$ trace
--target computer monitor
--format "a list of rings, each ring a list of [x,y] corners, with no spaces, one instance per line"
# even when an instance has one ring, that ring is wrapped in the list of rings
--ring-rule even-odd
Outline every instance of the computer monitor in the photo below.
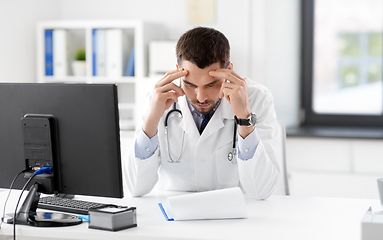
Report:
[[[38,188],[44,193],[50,193],[54,192],[60,194],[86,195],[122,198],[123,192],[121,164],[117,86],[112,84],[73,84],[39,83],[0,83],[0,188],[8,188],[16,174],[26,168],[29,160],[25,159],[25,146],[28,141],[25,136],[28,132],[22,124],[22,120],[36,119],[40,116],[53,119],[51,130],[53,149],[53,160],[45,164],[53,164],[53,188]],[[20,177],[13,187],[20,190],[26,182],[26,178]],[[30,153],[35,157],[44,154],[38,153]],[[44,165],[37,161],[36,165]]]

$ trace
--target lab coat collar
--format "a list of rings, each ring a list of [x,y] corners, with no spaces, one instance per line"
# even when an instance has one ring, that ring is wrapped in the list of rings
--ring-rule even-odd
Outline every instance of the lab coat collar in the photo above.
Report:
[[[200,141],[206,138],[210,135],[224,126],[224,119],[233,119],[234,115],[232,108],[229,102],[223,97],[221,104],[216,110],[205,129],[200,137]],[[197,128],[189,108],[188,108],[186,96],[183,96],[178,99],[179,101],[179,105],[183,115],[183,119],[180,123],[180,127],[185,131],[185,133],[191,136],[195,135],[198,136],[200,135]]]
[[[182,112],[182,116],[183,116],[182,120],[179,125],[183,130],[187,134],[191,136],[199,134],[198,130],[195,123],[191,113],[188,107],[187,102],[186,96],[185,95],[183,96],[178,98],[178,102],[181,110]]]
[[[221,104],[221,106],[216,110],[219,111],[220,111],[221,117],[223,119],[234,119],[234,114],[232,110],[232,107],[228,100],[225,98],[223,98]]]

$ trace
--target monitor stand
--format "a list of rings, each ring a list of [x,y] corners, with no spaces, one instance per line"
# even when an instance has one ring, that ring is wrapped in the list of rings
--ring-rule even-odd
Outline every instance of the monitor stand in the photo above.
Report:
[[[26,225],[38,227],[54,227],[71,226],[76,225],[82,223],[82,220],[75,215],[63,213],[55,212],[36,212],[40,196],[38,190],[40,183],[36,183],[32,185],[26,198],[22,206],[16,215],[16,224]],[[13,214],[7,214],[7,223],[13,224]]]

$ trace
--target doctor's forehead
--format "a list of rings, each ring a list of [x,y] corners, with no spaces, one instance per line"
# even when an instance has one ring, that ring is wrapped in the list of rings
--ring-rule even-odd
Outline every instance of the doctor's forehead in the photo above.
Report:
[[[220,64],[216,63],[202,69],[197,66],[189,61],[183,61],[180,67],[184,68],[184,69],[188,70],[188,74],[184,77],[181,79],[187,81],[196,85],[203,85],[211,82],[217,80],[217,78],[210,75],[209,74],[210,71],[212,71],[220,69]]]
[[[219,82],[221,79],[222,78],[218,78],[208,75],[210,74],[205,74],[196,76],[194,75],[190,75],[190,71],[189,74],[181,78],[181,81],[188,84],[192,84],[196,86],[203,86]]]
[[[180,67],[183,68],[189,71],[196,72],[206,72],[216,70],[221,68],[219,63],[218,62],[216,63],[211,64],[211,65],[204,68],[199,68],[198,66],[191,62],[187,60],[183,60],[180,64],[179,68]]]

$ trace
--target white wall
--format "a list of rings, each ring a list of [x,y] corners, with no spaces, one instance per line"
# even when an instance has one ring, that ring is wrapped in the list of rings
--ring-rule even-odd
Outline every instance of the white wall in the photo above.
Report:
[[[300,196],[319,196],[336,197],[359,198],[378,198],[377,179],[383,177],[383,165],[381,159],[383,152],[383,140],[354,139],[337,139],[315,138],[291,137],[287,139],[287,164],[290,188],[291,195]]]
[[[286,126],[290,126],[299,125],[299,117],[298,119],[299,106],[300,56],[300,0],[294,0],[282,1],[278,0],[267,0],[265,3],[265,15],[266,23],[265,36],[266,40],[265,55],[266,68],[265,85],[273,92],[275,103],[275,107],[279,118],[284,122]]]
[[[299,125],[299,97],[300,45],[300,0],[288,0],[284,1],[276,0],[255,0],[249,2],[250,8],[249,23],[250,21],[249,31],[251,32],[249,49],[251,53],[249,71],[250,77],[267,86],[273,92],[275,104],[275,108],[279,119],[282,120],[287,127]]]
[[[31,1],[27,0],[1,0],[0,3],[0,82],[6,82],[10,81],[15,82],[32,82],[36,81],[36,67],[35,63],[36,59],[36,39],[35,35],[36,27],[36,21],[40,20],[57,18],[59,11],[57,7],[57,1],[45,0],[35,0]]]
[[[299,21],[299,0],[238,0],[234,2],[230,0],[216,0],[216,19],[214,23],[206,25],[222,31],[228,38],[232,48],[231,52],[235,70],[243,76],[247,76],[269,87],[274,94],[276,109],[279,118],[288,126],[297,124],[298,101]],[[148,0],[142,1],[132,0],[1,0],[0,5],[0,81],[36,81],[35,25],[38,20],[49,19],[141,19],[147,21],[157,22],[163,25],[169,39],[176,39],[186,31],[195,26],[187,22],[186,0]]]

